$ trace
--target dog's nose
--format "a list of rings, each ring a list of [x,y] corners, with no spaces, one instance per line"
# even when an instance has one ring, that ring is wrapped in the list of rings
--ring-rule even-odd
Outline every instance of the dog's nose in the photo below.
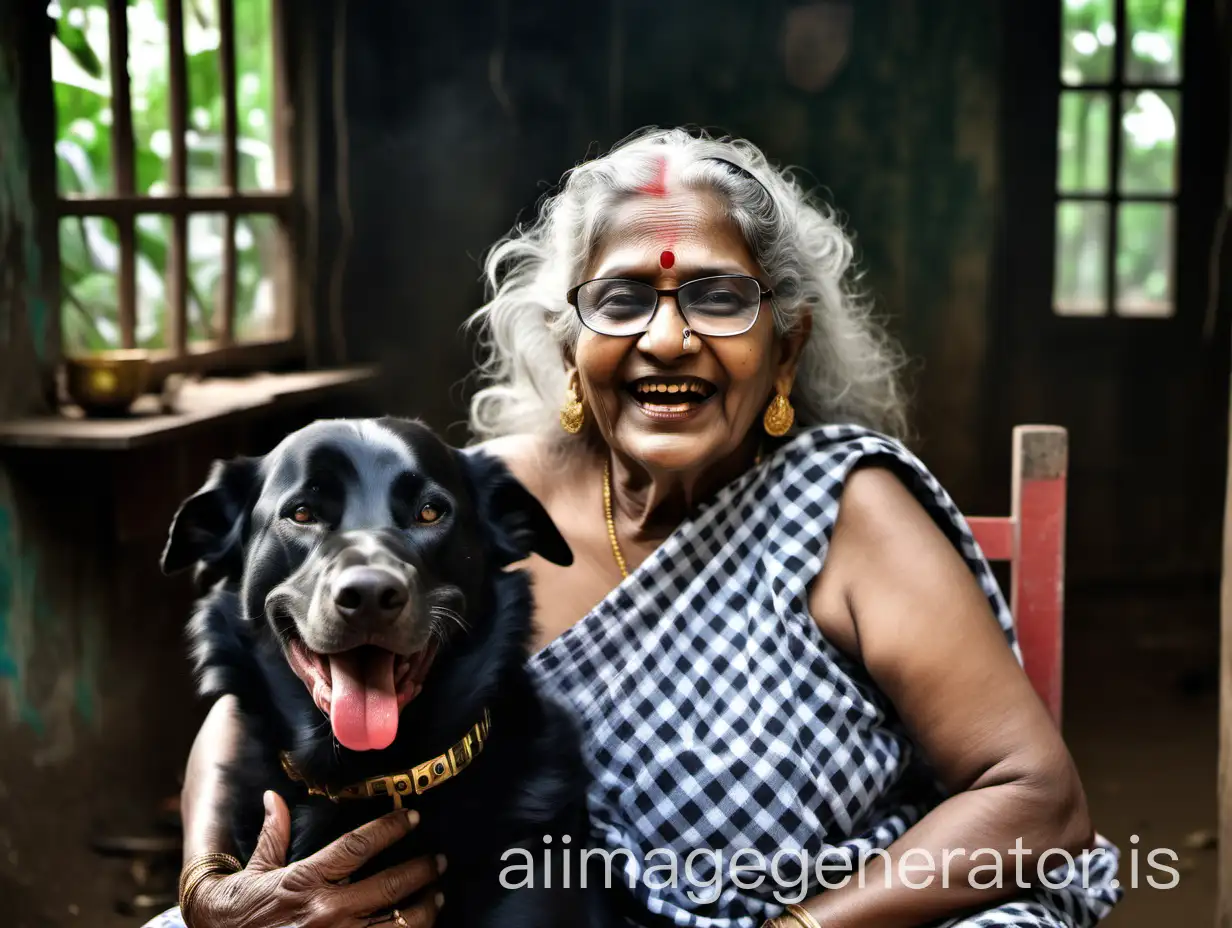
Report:
[[[389,622],[397,618],[402,612],[409,598],[409,591],[405,583],[390,572],[364,566],[345,568],[337,577],[334,584],[334,603],[340,615],[348,619],[361,619]]]

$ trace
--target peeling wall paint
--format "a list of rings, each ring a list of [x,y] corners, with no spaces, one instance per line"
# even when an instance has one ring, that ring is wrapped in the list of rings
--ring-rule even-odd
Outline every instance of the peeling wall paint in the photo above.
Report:
[[[19,552],[18,531],[7,480],[0,471],[0,688],[6,697],[4,709],[9,723],[25,723],[41,733],[44,729],[41,716],[30,701],[27,691],[28,660],[33,632],[33,593],[36,575],[33,558]]]
[[[96,568],[85,562],[85,556],[57,535],[36,500],[41,496],[21,482],[10,459],[0,459],[0,729],[19,727],[36,734],[39,745],[32,760],[39,766],[71,757],[81,723],[96,719],[99,662],[97,596]],[[39,209],[39,197],[49,193],[37,185],[41,174],[31,162],[31,111],[38,106],[22,94],[22,28],[10,29],[11,14],[0,37],[0,416],[26,415],[45,406],[41,388],[59,354],[52,343],[57,329],[49,312],[47,258],[55,248],[38,236],[54,230],[51,209]]]
[[[24,306],[26,324],[37,360],[44,361],[48,358],[49,308],[42,286],[43,255],[35,235],[36,216],[29,179],[29,157],[19,101],[19,83],[16,58],[0,43],[0,348],[8,347],[17,331],[15,305]]]
[[[99,661],[101,656],[98,638],[102,617],[91,604],[89,572],[56,558],[55,549],[37,547],[24,537],[17,496],[9,476],[0,468],[0,727],[24,726],[40,737],[40,748],[33,761],[40,766],[62,761],[73,755],[79,726],[97,723]]]
[[[16,678],[18,673],[17,661],[10,652],[9,637],[9,617],[15,584],[14,573],[16,568],[11,515],[6,509],[0,507],[0,680],[11,680]]]

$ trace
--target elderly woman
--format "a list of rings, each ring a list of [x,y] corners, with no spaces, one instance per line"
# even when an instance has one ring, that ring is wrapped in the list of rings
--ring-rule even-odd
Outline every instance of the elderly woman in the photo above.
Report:
[[[1090,925],[1117,902],[1116,850],[1092,831],[1081,784],[1060,734],[1020,668],[1008,609],[962,517],[926,468],[893,437],[904,427],[895,350],[850,288],[851,245],[832,216],[752,145],[677,131],[646,132],[570,172],[533,224],[498,244],[486,262],[493,298],[475,316],[489,350],[470,425],[544,504],[576,555],[568,569],[532,557],[538,639],[530,664],[544,692],[571,707],[583,732],[594,843],[606,851],[630,923],[714,926]],[[289,824],[284,804],[271,794],[261,846],[246,870],[205,882],[186,915],[192,928],[434,923],[431,863],[418,860],[352,886],[343,879],[374,851],[412,827],[405,818],[377,820],[362,841],[340,841],[307,862],[282,866]],[[235,707],[220,700],[196,741],[185,789],[186,859],[227,849],[218,815],[218,765],[230,756]],[[401,923],[376,913],[411,895],[423,902],[401,908]]]

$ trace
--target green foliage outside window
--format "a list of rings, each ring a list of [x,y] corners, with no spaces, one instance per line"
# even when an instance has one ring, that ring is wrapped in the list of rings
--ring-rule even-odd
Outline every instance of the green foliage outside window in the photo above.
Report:
[[[1078,89],[1062,91],[1059,107],[1058,168],[1057,186],[1059,194],[1108,194],[1114,189],[1129,200],[1136,195],[1169,196],[1176,194],[1181,95],[1180,91],[1134,85],[1176,85],[1181,79],[1185,0],[1126,0],[1126,36],[1117,37],[1113,0],[1063,0],[1062,83]],[[1170,203],[1130,204],[1117,210],[1118,250],[1116,257],[1117,309],[1121,314],[1166,315],[1172,312],[1173,207]],[[1062,203],[1057,210],[1057,258],[1055,300],[1059,311],[1071,314],[1103,313],[1110,217],[1105,206]],[[1118,38],[1126,43],[1121,126],[1112,126],[1112,92],[1099,87],[1112,81]],[[1115,176],[1111,162],[1112,131],[1121,132],[1121,161]]]
[[[107,0],[59,0],[48,7],[57,27],[52,43],[53,78],[58,127],[56,147],[58,183],[61,195],[109,195],[115,193],[113,177],[111,66]],[[119,347],[117,276],[120,255],[115,222],[104,217],[66,217],[59,225],[63,290],[62,319],[65,349],[72,353]],[[168,193],[170,169],[169,46],[165,0],[128,0],[127,19],[136,194],[155,196]],[[274,68],[270,0],[235,0],[239,188],[246,193],[274,187]],[[183,0],[187,85],[187,169],[189,193],[221,190],[224,104],[220,58],[220,37],[217,0]],[[236,331],[238,336],[258,337],[272,327],[274,314],[272,274],[280,230],[269,216],[240,216],[236,228]],[[136,220],[137,347],[167,348],[167,262],[172,226],[171,218],[151,211]],[[214,317],[222,275],[224,219],[220,214],[192,214],[187,242],[189,341],[212,339],[222,323]]]

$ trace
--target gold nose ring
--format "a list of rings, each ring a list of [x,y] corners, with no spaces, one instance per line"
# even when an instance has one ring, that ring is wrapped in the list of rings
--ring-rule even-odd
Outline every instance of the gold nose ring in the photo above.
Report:
[[[690,329],[686,326],[683,331],[683,349],[688,351],[690,338],[692,334]]]

